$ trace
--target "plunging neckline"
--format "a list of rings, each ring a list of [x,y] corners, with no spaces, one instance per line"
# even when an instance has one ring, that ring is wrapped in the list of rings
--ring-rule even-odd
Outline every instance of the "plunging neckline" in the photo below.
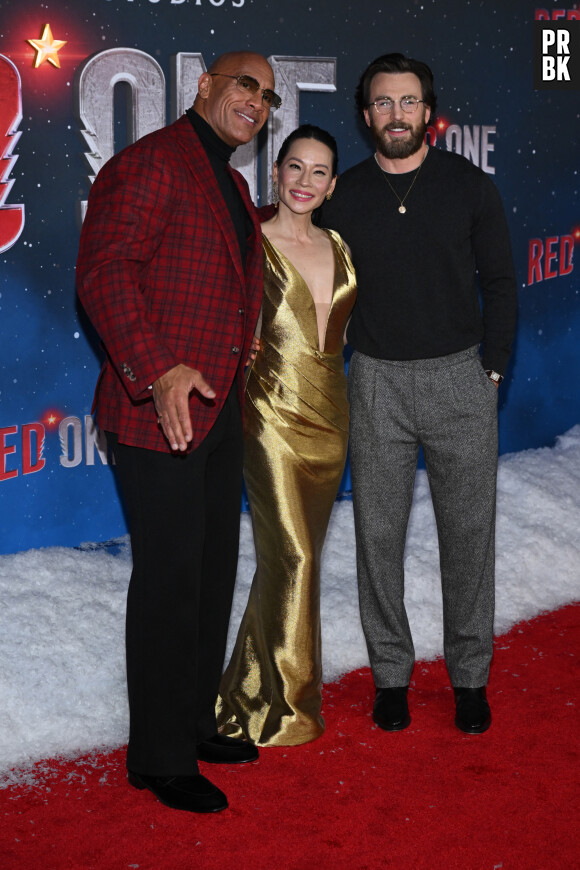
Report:
[[[318,320],[315,300],[310,287],[303,275],[291,260],[273,244],[267,235],[263,233],[262,236],[280,260],[285,262],[296,275],[308,290],[310,301],[314,310],[315,317],[317,341],[316,345],[318,353],[325,353],[328,325],[332,308],[334,302],[337,270],[337,260],[335,242],[331,234],[325,228],[321,228],[326,234],[330,241],[331,245],[333,260],[332,291],[330,303],[321,303],[329,305],[324,332],[324,340],[322,348],[320,345],[320,336],[318,326]]]

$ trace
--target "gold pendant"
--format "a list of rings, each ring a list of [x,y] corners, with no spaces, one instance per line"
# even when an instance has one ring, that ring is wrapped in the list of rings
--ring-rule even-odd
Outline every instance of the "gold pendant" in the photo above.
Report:
[[[406,209],[404,205],[401,204],[398,210],[400,212],[398,213],[404,214],[406,213]]]

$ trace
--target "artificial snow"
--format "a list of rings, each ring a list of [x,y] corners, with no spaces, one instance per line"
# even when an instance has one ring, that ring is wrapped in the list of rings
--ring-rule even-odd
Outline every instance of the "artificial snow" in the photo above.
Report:
[[[54,547],[0,556],[0,781],[5,785],[26,777],[26,769],[40,759],[77,756],[95,749],[123,746],[129,734],[124,665],[124,601],[131,569],[130,547],[126,538],[121,540],[117,553],[94,544],[75,549]],[[505,633],[513,624],[580,599],[580,424],[556,440],[556,446],[506,455],[500,459],[498,480],[496,634]],[[343,500],[334,507],[322,561],[322,632],[324,681],[329,682],[354,669],[369,665],[358,613],[352,504]],[[418,471],[406,549],[406,603],[418,659],[428,660],[442,655],[441,599],[436,530],[425,471]],[[228,647],[229,658],[255,568],[250,518],[243,514],[239,565]]]

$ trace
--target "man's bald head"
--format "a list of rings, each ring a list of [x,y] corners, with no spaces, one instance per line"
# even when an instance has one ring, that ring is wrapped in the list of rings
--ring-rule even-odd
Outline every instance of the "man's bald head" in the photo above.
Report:
[[[250,141],[257,133],[268,119],[270,107],[262,100],[263,90],[274,90],[274,77],[272,69],[265,57],[254,52],[238,51],[223,54],[212,63],[208,71],[200,76],[197,95],[193,107],[210,125],[219,136],[233,148]],[[254,92],[240,88],[237,80],[239,76],[249,76],[258,83],[258,89]]]

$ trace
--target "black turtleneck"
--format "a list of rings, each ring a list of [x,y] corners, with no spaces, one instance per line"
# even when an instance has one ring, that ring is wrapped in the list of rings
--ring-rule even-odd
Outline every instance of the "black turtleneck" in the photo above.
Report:
[[[194,109],[190,108],[186,113],[207,155],[234,225],[243,263],[245,263],[247,252],[247,240],[253,231],[253,226],[239,191],[228,168],[229,161],[235,149],[222,140],[213,129]]]

